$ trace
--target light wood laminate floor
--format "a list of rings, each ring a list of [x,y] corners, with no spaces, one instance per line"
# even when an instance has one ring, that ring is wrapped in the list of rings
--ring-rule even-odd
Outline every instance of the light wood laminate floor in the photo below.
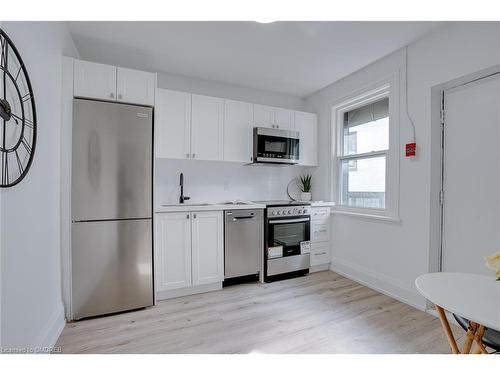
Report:
[[[229,287],[220,291],[178,298],[159,302],[157,306],[127,313],[68,323],[57,343],[64,353],[308,353],[450,353],[449,348],[437,318],[393,299],[330,271],[325,271],[298,278],[267,284],[255,283]],[[453,327],[457,337],[463,336],[462,330]]]

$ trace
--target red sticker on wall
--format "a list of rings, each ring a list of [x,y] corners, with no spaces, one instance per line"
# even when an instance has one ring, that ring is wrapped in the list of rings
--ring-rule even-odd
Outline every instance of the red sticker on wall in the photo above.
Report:
[[[416,155],[416,143],[412,142],[414,143],[407,143],[405,147],[406,153],[406,157],[411,157]]]

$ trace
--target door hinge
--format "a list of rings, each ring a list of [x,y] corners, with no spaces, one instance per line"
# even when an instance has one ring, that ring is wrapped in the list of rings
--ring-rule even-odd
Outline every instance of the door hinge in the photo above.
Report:
[[[444,126],[445,122],[445,104],[444,93],[443,91],[441,99],[440,114],[440,121],[442,126]]]
[[[439,194],[439,197],[440,205],[443,205],[444,201],[444,190],[441,190]]]

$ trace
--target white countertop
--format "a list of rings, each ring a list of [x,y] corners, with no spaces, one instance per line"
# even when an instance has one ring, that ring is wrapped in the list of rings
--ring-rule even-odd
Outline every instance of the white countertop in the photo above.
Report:
[[[218,211],[227,210],[250,209],[264,209],[266,206],[262,204],[252,203],[245,204],[227,204],[219,203],[201,204],[197,205],[196,203],[178,204],[171,204],[164,206],[160,206],[156,207],[155,212],[159,213],[166,212],[180,212],[203,211]]]
[[[166,212],[181,212],[204,211],[238,210],[239,209],[264,209],[267,207],[263,204],[260,204],[252,202],[247,202],[244,204],[235,204],[213,203],[199,203],[173,204],[161,205],[156,207],[155,212],[159,213]],[[335,202],[317,201],[310,201],[311,207],[331,207],[335,206]]]
[[[312,201],[310,202],[312,207],[333,207],[335,206],[335,202],[327,201]]]

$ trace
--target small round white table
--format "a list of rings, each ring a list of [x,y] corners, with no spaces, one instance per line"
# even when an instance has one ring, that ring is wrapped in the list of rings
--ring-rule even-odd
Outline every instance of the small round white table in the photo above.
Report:
[[[424,274],[418,277],[415,282],[418,291],[427,299],[435,304],[441,323],[453,353],[470,353],[474,341],[477,345],[476,353],[487,353],[482,341],[485,327],[500,331],[500,282],[491,277],[473,274],[444,272]],[[444,310],[448,311],[469,320],[465,343],[460,351],[452,332]]]

